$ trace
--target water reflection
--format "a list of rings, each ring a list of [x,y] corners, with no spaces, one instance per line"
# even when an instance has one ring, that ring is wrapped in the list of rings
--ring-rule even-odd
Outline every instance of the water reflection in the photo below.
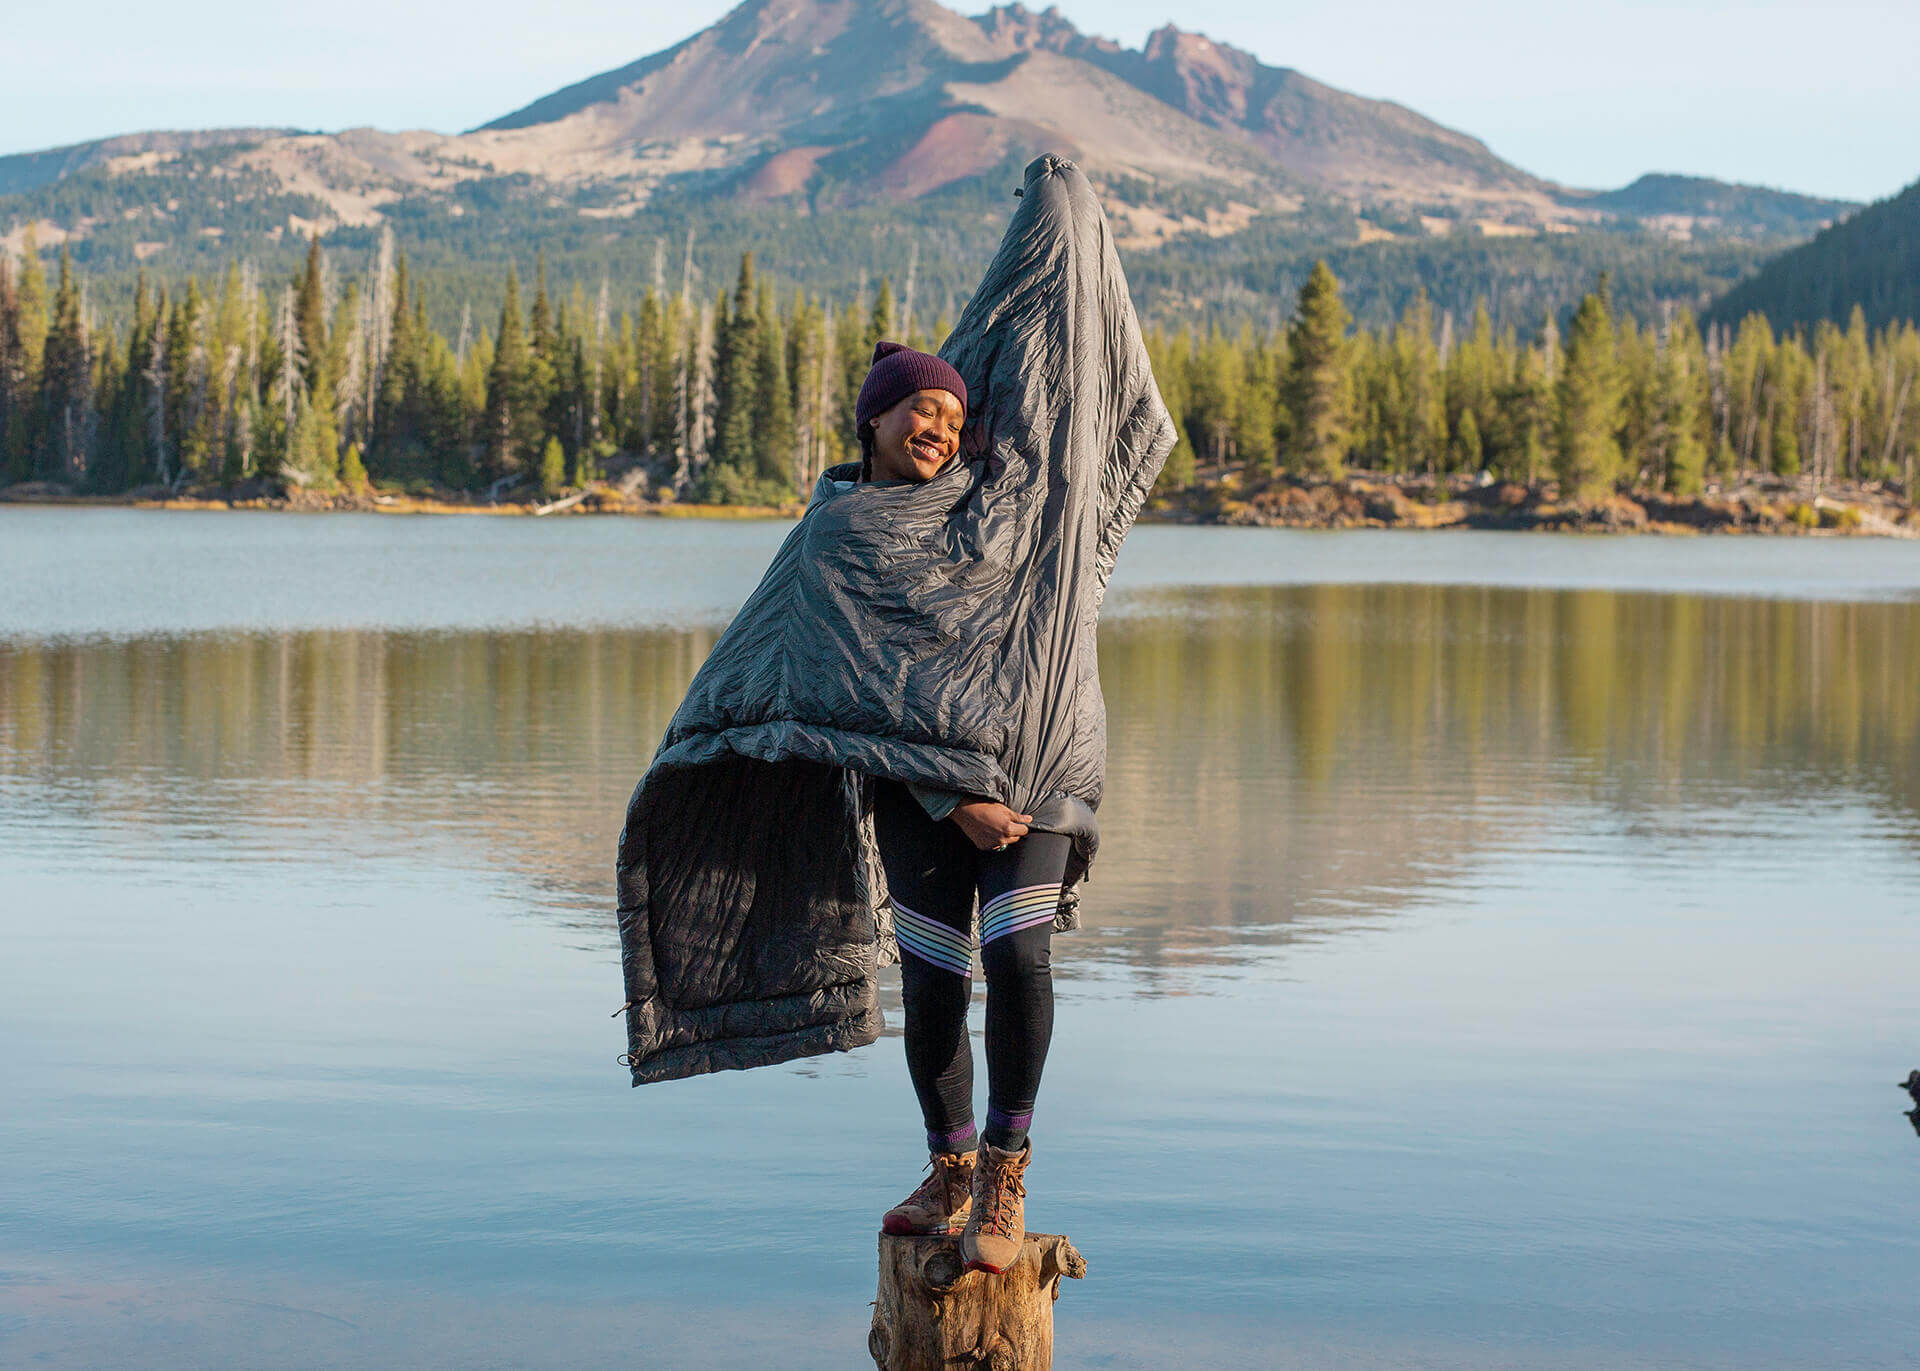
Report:
[[[1150,962],[1214,938],[1250,937],[1303,916],[1378,913],[1458,875],[1489,850],[1537,845],[1571,814],[1597,826],[1630,828],[1646,861],[1659,862],[1709,839],[1707,813],[1746,812],[1757,823],[1794,821],[1773,811],[1860,799],[1907,836],[1920,830],[1920,607],[1547,590],[1324,586],[1169,592],[1142,598],[1101,637],[1112,727],[1113,799],[1103,814],[1108,853],[1118,853],[1125,917],[1142,921],[1138,955]],[[1180,905],[1189,911],[1187,928],[1157,926],[1146,911]],[[1128,860],[1175,847],[1177,864]]]
[[[1129,592],[1102,631],[1113,762],[1087,931],[1061,943],[1063,1011],[1045,1087],[1049,1143],[1032,1216],[1090,1252],[1096,1275],[1062,1313],[1064,1365],[1269,1365],[1278,1346],[1328,1365],[1902,1365],[1920,1249],[1898,1203],[1914,1148],[1887,1118],[1920,1037],[1910,986],[1920,811],[1920,605],[1372,586]],[[373,631],[0,642],[0,1022],[9,1073],[0,1148],[0,1364],[583,1365],[618,1345],[644,1365],[839,1367],[864,1354],[876,1214],[919,1139],[898,1046],[630,1092],[619,1069],[610,859],[625,800],[713,630]]]
[[[1854,804],[1909,842],[1920,830],[1920,606],[1562,591],[1373,585],[1203,589],[1136,594],[1101,632],[1112,755],[1102,861],[1087,896],[1092,935],[1074,949],[1143,973],[1233,959],[1238,948],[1379,918],[1469,875],[1487,855],[1550,841],[1572,814],[1626,834],[1649,863],[1685,859],[1723,823],[1793,825],[1809,805]],[[538,891],[541,909],[593,938],[609,938],[612,851],[626,797],[715,633],[710,629],[429,633],[345,631],[142,638],[117,642],[0,642],[0,788],[7,827],[86,823],[125,843],[210,844],[228,856],[270,859],[289,844],[327,843],[344,857],[435,848],[474,868],[516,873]]]

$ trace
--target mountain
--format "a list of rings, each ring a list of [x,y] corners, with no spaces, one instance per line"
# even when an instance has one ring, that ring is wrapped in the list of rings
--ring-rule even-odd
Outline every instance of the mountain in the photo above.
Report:
[[[930,0],[747,0],[715,24],[660,52],[584,80],[464,133],[258,129],[143,134],[0,159],[0,248],[19,249],[31,221],[42,246],[65,241],[97,280],[145,263],[164,277],[219,269],[237,254],[275,263],[312,231],[354,248],[391,227],[416,264],[488,272],[541,246],[553,257],[633,281],[649,248],[660,280],[664,239],[698,238],[703,252],[766,250],[785,279],[843,292],[872,270],[899,272],[910,245],[935,308],[961,297],[991,248],[1022,163],[1042,150],[1078,157],[1102,190],[1123,253],[1161,266],[1147,275],[1167,312],[1264,313],[1263,292],[1287,288],[1296,262],[1343,251],[1364,276],[1378,260],[1393,292],[1364,306],[1385,311],[1422,284],[1447,308],[1482,294],[1539,315],[1599,263],[1640,262],[1651,298],[1702,302],[1750,268],[1763,250],[1797,240],[1850,207],[1842,203],[1691,178],[1648,178],[1612,193],[1563,187],[1505,163],[1481,142],[1393,102],[1355,96],[1202,35],[1163,26],[1139,50],[1081,32],[1057,12],[1005,5],[968,18]]]
[[[1037,15],[1014,3],[988,12],[975,21],[998,42],[1022,50],[1045,49],[1096,63],[1200,122],[1251,142],[1291,175],[1317,185],[1366,198],[1445,198],[1451,194],[1549,196],[1557,188],[1500,160],[1477,139],[1444,127],[1398,104],[1347,94],[1292,69],[1268,67],[1251,54],[1169,24],[1152,33],[1140,52],[1081,34],[1053,8]]]
[[[1704,178],[1669,174],[1645,174],[1623,189],[1599,193],[1562,191],[1563,200],[1659,230],[1684,234],[1726,226],[1740,226],[1752,233],[1801,237],[1820,230],[1858,206],[1852,202],[1807,196],[1760,187],[1733,185]]]
[[[283,128],[234,128],[199,131],[159,131],[124,135],[41,151],[0,157],[0,196],[33,190],[98,166],[113,171],[129,171],[153,166],[187,152],[256,142],[289,135],[296,131]]]
[[[1046,50],[1023,50],[931,0],[748,0],[716,24],[668,50],[554,93],[466,135],[467,141],[486,140],[493,161],[520,160],[530,146],[626,182],[629,194],[619,207],[637,207],[673,177],[699,178],[754,201],[802,197],[813,209],[874,200],[913,200],[1055,148],[1112,171],[1177,183],[1205,183],[1267,208],[1288,182],[1251,149],[1218,134],[1092,63]]]
[[[1844,325],[1857,304],[1869,325],[1877,328],[1893,322],[1920,319],[1920,181],[1888,199],[1874,203],[1817,234],[1813,239],[1768,261],[1754,276],[1740,283],[1714,304],[1710,318],[1732,324],[1754,311],[1764,312],[1777,328],[1811,324],[1823,319]]]

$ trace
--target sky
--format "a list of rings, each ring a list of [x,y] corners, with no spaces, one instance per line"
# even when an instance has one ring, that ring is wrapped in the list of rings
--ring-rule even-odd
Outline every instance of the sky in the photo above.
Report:
[[[1858,200],[1884,198],[1920,176],[1920,83],[1911,70],[1920,46],[1920,0],[1735,0],[1545,5],[1536,0],[1351,0],[1339,5],[1264,0],[1069,0],[1059,7],[1079,28],[1137,45],[1166,18],[1358,94],[1391,99],[1480,138],[1508,162],[1570,185],[1611,189],[1651,170],[1694,174]],[[0,31],[0,153],[38,150],[127,131],[243,125],[463,129],[485,122],[559,87],[679,41],[732,8],[728,1],[525,0],[331,0],[325,5],[260,5],[257,0],[183,0],[165,6],[119,0],[65,0],[16,7]]]

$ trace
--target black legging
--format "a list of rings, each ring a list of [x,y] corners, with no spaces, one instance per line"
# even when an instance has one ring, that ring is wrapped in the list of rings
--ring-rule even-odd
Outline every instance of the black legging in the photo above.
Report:
[[[974,1148],[972,1056],[966,1021],[971,995],[972,925],[976,892],[980,905],[981,959],[988,985],[985,1039],[989,1085],[986,1141],[1002,1149],[1019,1150],[1027,1135],[1052,1031],[1053,1009],[1050,952],[1052,922],[1072,840],[1053,833],[1030,833],[1001,851],[981,851],[951,820],[933,821],[904,785],[875,781],[875,832],[891,895],[901,955],[907,1061],[932,1151],[965,1151]]]

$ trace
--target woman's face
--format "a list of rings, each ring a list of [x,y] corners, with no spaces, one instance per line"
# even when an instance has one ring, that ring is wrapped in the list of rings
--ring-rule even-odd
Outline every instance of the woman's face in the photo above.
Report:
[[[871,421],[874,435],[873,479],[923,482],[929,479],[957,452],[966,413],[957,397],[944,389],[921,389],[903,399]]]

